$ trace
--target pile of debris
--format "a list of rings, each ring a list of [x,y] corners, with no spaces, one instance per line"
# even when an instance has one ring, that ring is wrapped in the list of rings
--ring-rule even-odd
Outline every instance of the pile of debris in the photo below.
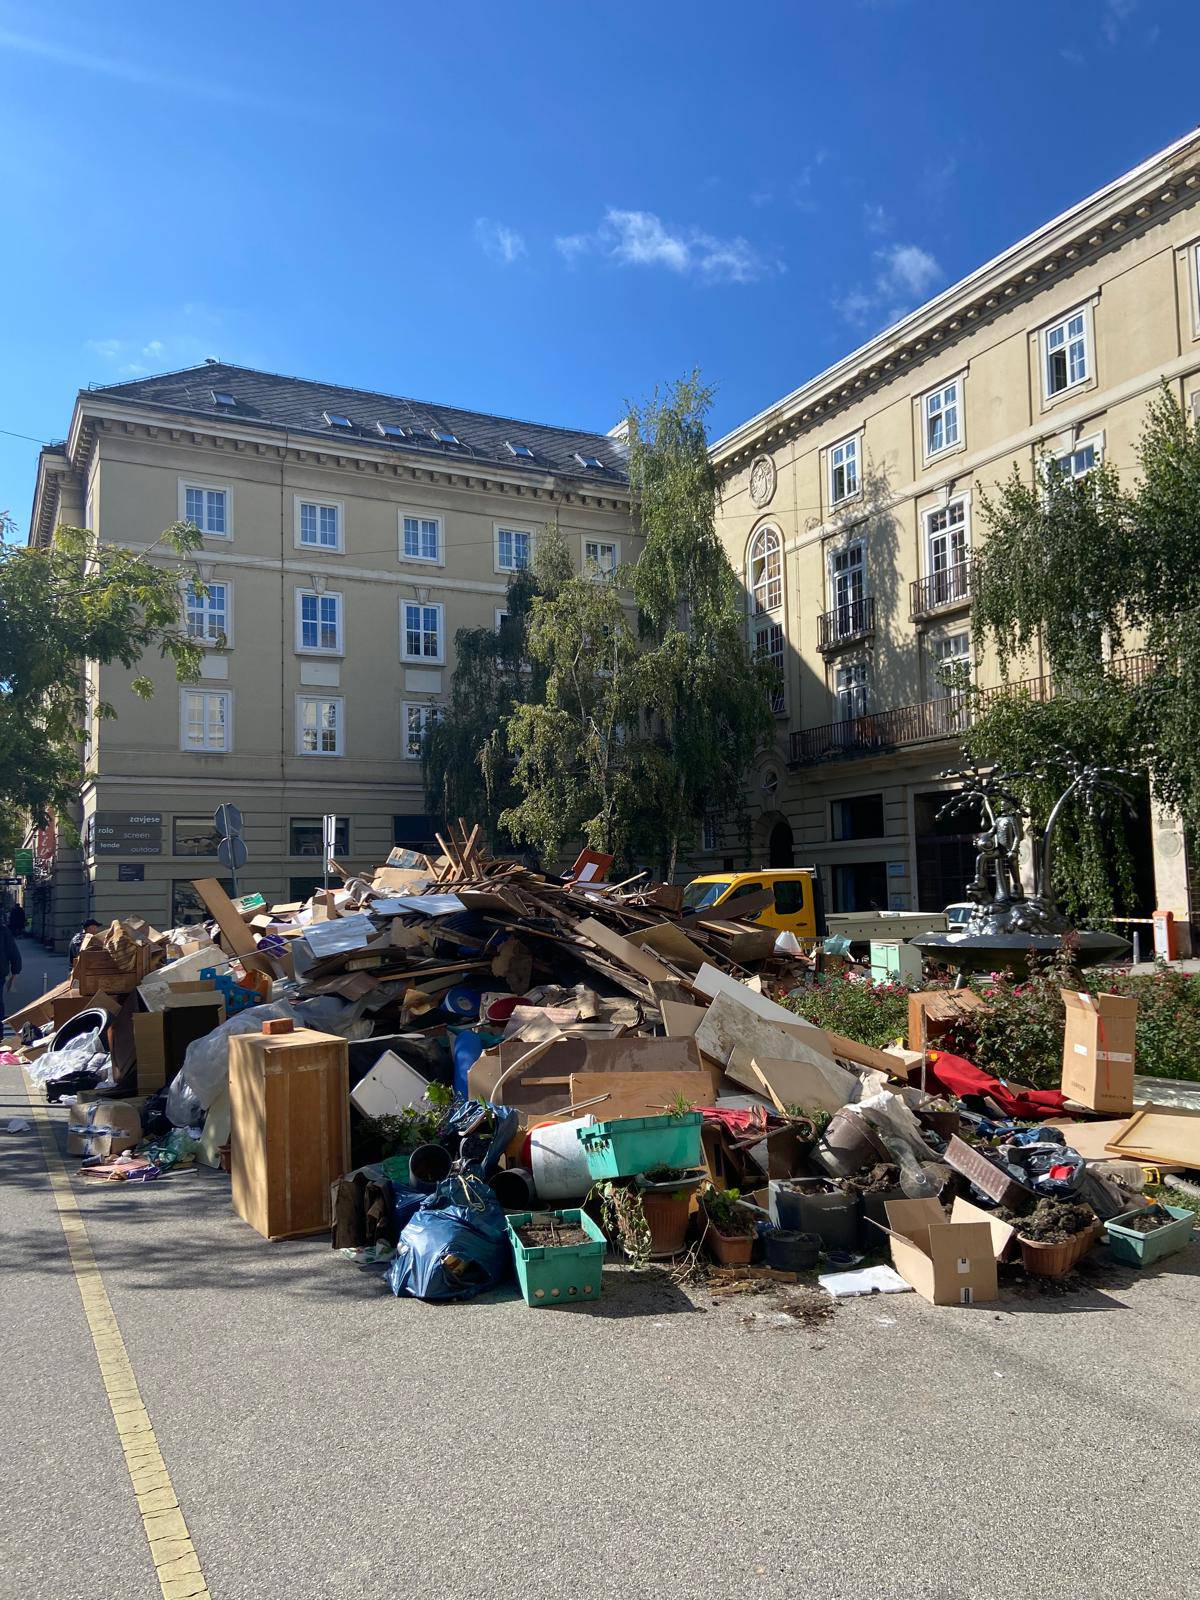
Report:
[[[609,1250],[640,1266],[657,1258],[682,1279],[707,1270],[730,1282],[819,1283],[830,1296],[913,1289],[938,1305],[994,1301],[1003,1265],[1019,1258],[1025,1273],[1062,1278],[1107,1231],[1115,1257],[1142,1262],[1187,1244],[1192,1213],[1169,1205],[1143,1218],[1147,1165],[1174,1172],[1200,1167],[1200,1112],[1133,1105],[1133,1044],[1128,1002],[1073,996],[1064,1048],[1064,1094],[1002,1083],[938,1046],[961,1009],[984,1003],[968,990],[913,993],[908,1047],[873,1048],[815,1027],[784,1001],[811,980],[821,961],[753,920],[764,907],[748,895],[735,919],[684,913],[681,889],[634,880],[608,885],[609,858],[586,850],[565,879],[493,857],[461,822],[434,858],[398,850],[372,875],[316,892],[306,904],[268,905],[260,894],[231,899],[215,878],[194,885],[212,921],[163,933],[131,918],[85,941],[69,981],[11,1018],[27,1072],[70,1109],[69,1146],[93,1178],[143,1182],[194,1162],[230,1172],[234,1210],[270,1240],[329,1230],[334,1246],[378,1267],[395,1294],[465,1299],[514,1275],[530,1306],[595,1300]]]

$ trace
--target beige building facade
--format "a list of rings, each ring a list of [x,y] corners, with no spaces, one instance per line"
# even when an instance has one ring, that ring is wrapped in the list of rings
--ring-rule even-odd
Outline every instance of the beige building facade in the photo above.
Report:
[[[938,775],[958,763],[961,706],[945,686],[944,662],[963,663],[983,688],[1001,682],[994,659],[974,659],[970,632],[972,556],[986,538],[979,498],[1014,471],[1031,483],[1044,455],[1075,475],[1103,460],[1130,474],[1148,403],[1163,383],[1200,416],[1200,135],[1189,136],[1057,218],[714,445],[722,495],[718,527],[746,587],[750,643],[778,663],[777,739],[758,765],[751,788],[752,864],[818,863],[830,909],[937,909],[962,897],[972,855],[968,827],[936,816],[952,787]],[[1186,843],[1170,817],[1145,817],[1142,909],[1159,904],[1188,921],[1192,914]],[[709,867],[745,860],[733,828],[713,819],[706,840]],[[1021,668],[1036,695],[1051,693],[1044,662],[1034,655]],[[1135,656],[1116,669],[1138,672]]]
[[[240,807],[249,859],[239,884],[279,901],[307,895],[322,876],[321,817],[338,816],[337,860],[353,870],[382,861],[395,842],[423,846],[433,835],[422,783],[421,737],[449,699],[458,629],[501,625],[510,578],[529,562],[547,527],[555,522],[584,569],[599,578],[635,556],[623,447],[618,438],[538,425],[208,363],[187,371],[79,393],[65,444],[42,451],[29,538],[46,542],[60,524],[89,526],[106,542],[146,550],[177,520],[200,528],[203,548],[179,565],[189,631],[206,645],[201,679],[180,686],[169,663],[147,657],[133,673],[110,667],[89,669],[89,704],[112,704],[115,719],[91,717],[79,819],[83,851],[58,847],[39,931],[61,943],[86,912],[103,920],[134,912],[167,926],[193,913],[192,878],[227,874],[214,858],[213,812],[224,801]],[[130,687],[138,672],[153,678],[154,696],[142,701]]]

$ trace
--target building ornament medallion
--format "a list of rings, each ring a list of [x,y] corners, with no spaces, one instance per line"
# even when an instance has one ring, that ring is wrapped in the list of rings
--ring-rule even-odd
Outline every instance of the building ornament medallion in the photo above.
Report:
[[[755,458],[751,466],[749,481],[749,493],[753,504],[760,509],[768,505],[773,497],[776,488],[777,476],[775,465],[770,455],[762,454]]]

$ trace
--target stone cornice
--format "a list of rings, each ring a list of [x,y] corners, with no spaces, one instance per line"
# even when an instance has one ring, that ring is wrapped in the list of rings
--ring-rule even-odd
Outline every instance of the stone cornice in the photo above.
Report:
[[[741,469],[759,449],[773,449],[944,348],[1112,248],[1200,199],[1200,132],[1195,131],[1039,229],[764,412],[760,413],[713,444],[710,452],[720,475]]]

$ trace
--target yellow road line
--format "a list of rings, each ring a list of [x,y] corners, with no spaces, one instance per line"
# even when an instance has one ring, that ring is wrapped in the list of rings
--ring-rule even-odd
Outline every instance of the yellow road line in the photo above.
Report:
[[[149,1418],[73,1191],[69,1170],[59,1155],[51,1119],[32,1079],[23,1073],[26,1092],[42,1146],[46,1166],[104,1385],[164,1600],[202,1600],[210,1594]]]

